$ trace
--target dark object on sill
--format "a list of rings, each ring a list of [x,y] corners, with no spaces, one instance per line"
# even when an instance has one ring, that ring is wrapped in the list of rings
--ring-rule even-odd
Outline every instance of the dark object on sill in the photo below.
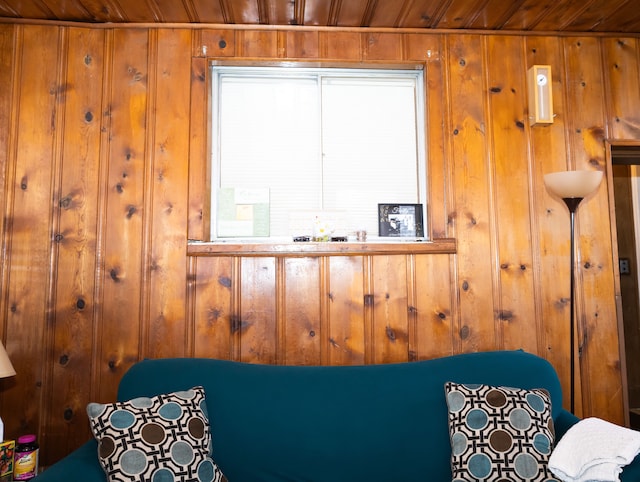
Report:
[[[347,237],[345,236],[337,236],[335,237],[331,237],[330,241],[331,240],[333,242],[345,242],[347,241]]]
[[[295,242],[309,242],[310,240],[310,236],[297,236],[293,238],[294,243]]]

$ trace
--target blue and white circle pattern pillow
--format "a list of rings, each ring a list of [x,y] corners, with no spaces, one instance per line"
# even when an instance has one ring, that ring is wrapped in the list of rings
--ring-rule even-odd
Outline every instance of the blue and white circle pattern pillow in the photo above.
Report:
[[[224,476],[212,458],[212,445],[204,389],[199,386],[189,390],[171,393],[149,398],[143,397],[124,402],[105,404],[91,403],[86,407],[92,431],[98,443],[98,456],[109,482],[129,482],[133,480],[143,482],[225,482]]]
[[[555,437],[551,412],[551,401],[547,391],[540,389],[529,390],[516,388],[463,384],[447,382],[445,388],[448,411],[449,431],[452,450],[451,459],[453,482],[471,481],[494,482],[518,481],[547,482],[557,481],[548,468],[548,461],[552,451]]]

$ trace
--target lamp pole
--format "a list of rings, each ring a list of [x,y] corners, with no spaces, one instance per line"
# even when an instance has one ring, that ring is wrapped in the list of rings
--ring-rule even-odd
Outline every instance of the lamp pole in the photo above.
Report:
[[[545,185],[549,192],[562,199],[570,212],[570,227],[571,231],[570,246],[570,323],[570,407],[571,413],[575,413],[575,333],[576,329],[575,316],[575,273],[576,269],[575,262],[576,254],[575,237],[575,213],[580,202],[588,195],[596,191],[604,174],[600,171],[576,170],[578,171],[563,171],[546,174],[544,178]]]
[[[575,213],[579,204],[583,198],[579,197],[572,197],[568,198],[562,198],[567,206],[570,213],[570,266],[571,270],[570,275],[570,410],[573,415],[575,412],[575,324]]]

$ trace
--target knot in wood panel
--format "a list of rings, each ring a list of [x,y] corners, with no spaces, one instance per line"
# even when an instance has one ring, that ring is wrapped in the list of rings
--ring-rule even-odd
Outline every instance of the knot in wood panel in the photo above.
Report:
[[[66,210],[67,208],[68,210],[71,205],[72,199],[71,195],[68,195],[59,200],[59,207],[64,209]]]
[[[231,278],[226,276],[219,276],[218,279],[218,283],[223,286],[227,288],[230,288],[232,283],[231,280]]]
[[[395,342],[396,340],[396,336],[395,332],[391,327],[387,325],[385,329],[385,332],[387,337],[390,341]]]
[[[70,421],[73,417],[74,412],[73,411],[71,408],[68,407],[64,410],[63,417],[65,420],[66,421]]]
[[[513,320],[514,316],[513,312],[509,310],[499,310],[497,314],[497,318],[502,321],[509,321]]]

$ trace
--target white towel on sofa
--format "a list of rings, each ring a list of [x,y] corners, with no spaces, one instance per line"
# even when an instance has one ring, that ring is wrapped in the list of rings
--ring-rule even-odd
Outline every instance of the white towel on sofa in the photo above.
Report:
[[[589,481],[608,482],[617,482],[624,466],[630,463],[640,451],[640,432],[622,427],[595,417],[591,417],[580,421],[569,429],[554,449],[549,460],[549,467],[553,474],[565,482],[585,482]]]

